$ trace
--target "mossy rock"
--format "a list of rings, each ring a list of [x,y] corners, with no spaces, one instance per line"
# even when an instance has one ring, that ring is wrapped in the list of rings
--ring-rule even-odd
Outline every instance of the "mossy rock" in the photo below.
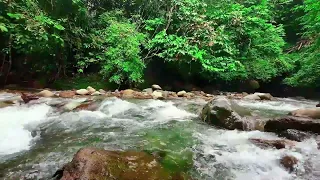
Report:
[[[65,165],[63,169],[59,170],[55,175],[58,179],[65,180],[76,180],[80,179],[93,180],[142,180],[140,179],[149,180],[182,180],[189,179],[182,173],[172,173],[165,169],[153,156],[143,152],[128,151],[124,152],[116,151],[109,151],[100,149],[90,148],[84,148],[77,152],[73,159],[69,164]]]

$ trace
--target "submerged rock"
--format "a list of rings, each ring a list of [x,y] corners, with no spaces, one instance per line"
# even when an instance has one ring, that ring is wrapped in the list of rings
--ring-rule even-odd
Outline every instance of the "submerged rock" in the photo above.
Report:
[[[0,101],[0,108],[3,108],[11,106],[15,103],[12,102],[4,101]]]
[[[77,90],[76,93],[76,94],[81,95],[88,95],[90,92],[86,89],[79,89],[81,90]]]
[[[52,92],[48,90],[44,90],[38,93],[38,95],[42,97],[52,97],[56,95]]]
[[[99,96],[103,94],[98,91],[95,92],[90,95],[93,96]]]
[[[287,156],[282,157],[280,161],[281,165],[291,172],[294,171],[295,167],[298,163],[298,159],[296,157],[287,155]]]
[[[320,108],[316,107],[317,108],[300,109],[290,112],[289,115],[290,115],[298,117],[306,117],[314,119],[320,119]]]
[[[288,129],[284,131],[279,134],[281,137],[285,137],[287,139],[295,141],[301,142],[307,139],[312,137],[312,134],[307,132],[303,132],[298,130],[292,129]]]
[[[162,167],[160,163],[153,156],[143,152],[135,152],[131,151],[125,152],[113,151],[109,151],[100,149],[90,148],[85,148],[78,151],[71,162],[65,165],[62,169],[57,171],[57,172],[54,176],[61,180],[130,180],[184,180],[185,178],[180,174],[171,174],[169,171]]]
[[[99,92],[102,94],[106,94],[107,92],[105,90],[101,89],[99,89]]]
[[[287,147],[291,147],[295,146],[296,142],[295,141],[285,140],[284,139],[278,140],[272,140],[258,139],[252,138],[248,140],[250,141],[254,144],[260,147],[265,148],[270,148],[283,149]]]
[[[280,133],[288,129],[293,129],[306,132],[320,133],[320,122],[319,120],[315,120],[308,118],[298,117],[290,116],[286,116],[288,117],[284,117],[271,120],[267,121],[265,127],[264,126],[265,131],[269,132],[273,132]]]
[[[213,100],[206,105],[203,109],[200,115],[201,119],[205,122],[210,123],[208,124],[219,126],[224,128],[233,130],[234,129],[243,129],[243,123],[239,114],[232,109],[232,105],[230,101],[228,99],[224,98],[219,98],[214,100]]]

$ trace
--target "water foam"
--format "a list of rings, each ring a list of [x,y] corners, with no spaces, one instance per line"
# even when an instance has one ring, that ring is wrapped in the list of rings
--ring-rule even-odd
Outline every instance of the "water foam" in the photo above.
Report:
[[[223,171],[229,171],[224,176],[225,180],[229,178],[239,180],[247,179],[284,180],[292,178],[292,175],[288,173],[285,169],[280,166],[279,162],[279,158],[284,154],[286,150],[262,149],[251,143],[248,139],[253,138],[275,139],[278,138],[272,135],[256,131],[250,132],[226,131],[218,130],[214,130],[204,133],[195,134],[202,143],[198,151],[205,156],[214,156],[216,161],[208,161],[204,167],[203,162],[197,162],[196,165],[201,172],[204,173],[210,177],[215,177]]]
[[[25,106],[13,107],[9,107],[1,109],[0,110],[0,155],[4,155],[11,154],[24,150],[28,150],[30,147],[30,143],[33,139],[30,131],[26,127],[33,126],[42,121],[45,120],[46,116],[50,109],[50,107],[44,104],[36,105],[29,107]]]

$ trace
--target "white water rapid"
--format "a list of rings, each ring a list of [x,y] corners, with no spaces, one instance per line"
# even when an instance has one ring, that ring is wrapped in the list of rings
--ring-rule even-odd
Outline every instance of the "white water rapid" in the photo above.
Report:
[[[204,105],[204,101],[192,100],[162,101],[156,100],[122,100],[115,98],[107,98],[96,111],[55,112],[53,107],[47,105],[51,101],[66,101],[62,99],[43,99],[29,105],[16,105],[0,109],[0,179],[22,179],[26,180],[41,179],[50,179],[54,172],[72,159],[73,155],[81,148],[90,146],[112,150],[127,150],[131,149],[140,150],[147,148],[154,148],[160,144],[162,148],[178,153],[189,148],[193,153],[193,167],[189,172],[194,179],[205,180],[314,180],[320,179],[320,156],[316,140],[312,138],[299,143],[294,148],[277,150],[273,149],[263,149],[250,142],[249,138],[280,139],[276,134],[256,131],[246,132],[221,130],[203,123],[198,118],[198,113]],[[313,107],[317,102],[303,100],[281,99],[277,101],[262,102],[236,101],[242,106],[249,108],[266,118],[285,114],[289,111],[304,107]],[[291,173],[281,166],[279,160],[285,155],[292,155],[299,160],[297,170]],[[12,98],[12,94],[0,94],[0,100]]]

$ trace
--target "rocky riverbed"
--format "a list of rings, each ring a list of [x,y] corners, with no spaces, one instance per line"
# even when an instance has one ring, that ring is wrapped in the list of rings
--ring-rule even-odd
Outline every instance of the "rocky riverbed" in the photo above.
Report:
[[[70,180],[82,178],[93,179],[118,179],[122,180],[131,179],[205,179],[233,179],[237,180],[254,179],[282,180],[301,179],[315,180],[320,178],[320,154],[318,148],[318,141],[319,125],[316,106],[317,102],[303,99],[275,98],[268,94],[257,93],[249,95],[244,93],[225,93],[218,95],[207,94],[201,91],[185,92],[172,92],[163,90],[160,86],[155,85],[142,91],[132,89],[111,92],[95,89],[91,87],[84,89],[64,91],[55,91],[45,90],[36,92],[4,91],[0,93],[0,179],[55,179]]]

